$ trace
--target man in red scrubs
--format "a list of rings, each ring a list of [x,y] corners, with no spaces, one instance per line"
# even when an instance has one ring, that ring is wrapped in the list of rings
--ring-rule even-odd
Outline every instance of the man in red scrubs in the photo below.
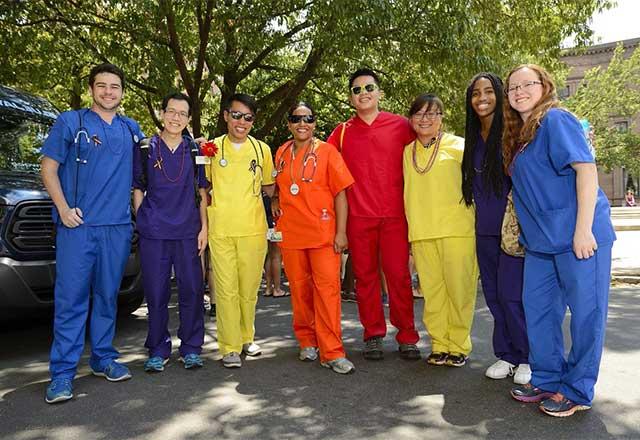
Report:
[[[359,69],[349,77],[350,100],[356,111],[356,115],[336,127],[327,141],[338,148],[355,180],[355,184],[347,191],[349,206],[347,232],[355,277],[357,298],[360,319],[364,329],[365,346],[363,354],[366,359],[378,360],[383,358],[383,339],[386,334],[386,324],[381,297],[381,288],[378,268],[380,254],[382,267],[387,280],[389,293],[390,321],[398,330],[396,337],[401,358],[413,360],[420,359],[420,353],[415,344],[419,338],[414,322],[412,289],[408,266],[409,250],[407,224],[404,210],[402,157],[404,148],[415,136],[407,119],[401,116],[379,110],[378,104],[382,93],[378,76],[371,69]]]

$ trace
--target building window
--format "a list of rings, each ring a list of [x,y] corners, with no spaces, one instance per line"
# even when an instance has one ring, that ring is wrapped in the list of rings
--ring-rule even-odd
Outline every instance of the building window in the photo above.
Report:
[[[628,121],[619,121],[614,123],[614,128],[615,128],[620,132],[627,132],[629,128],[629,124]]]

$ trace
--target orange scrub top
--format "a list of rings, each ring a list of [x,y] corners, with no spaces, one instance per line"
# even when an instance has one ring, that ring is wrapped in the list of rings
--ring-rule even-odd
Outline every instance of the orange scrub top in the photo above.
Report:
[[[333,246],[336,230],[335,205],[334,200],[337,194],[353,184],[354,180],[339,152],[331,145],[315,139],[312,154],[310,146],[299,148],[292,163],[292,141],[288,141],[279,148],[275,156],[276,182],[278,190],[282,216],[277,219],[276,230],[282,233],[281,247],[287,249],[301,249]],[[300,188],[296,196],[291,193],[291,186],[294,182]],[[303,170],[305,179],[311,178],[312,182],[302,181]],[[317,161],[314,174],[314,154]],[[305,155],[307,164],[304,168]]]

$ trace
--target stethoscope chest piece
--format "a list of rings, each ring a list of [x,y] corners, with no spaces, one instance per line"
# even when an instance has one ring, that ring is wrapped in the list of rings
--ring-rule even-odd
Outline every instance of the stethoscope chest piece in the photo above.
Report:
[[[298,184],[294,183],[292,183],[290,187],[290,193],[295,196],[296,195],[300,192],[300,188]]]
[[[219,163],[221,167],[226,167],[228,165],[228,161],[225,159],[223,158],[219,160]]]

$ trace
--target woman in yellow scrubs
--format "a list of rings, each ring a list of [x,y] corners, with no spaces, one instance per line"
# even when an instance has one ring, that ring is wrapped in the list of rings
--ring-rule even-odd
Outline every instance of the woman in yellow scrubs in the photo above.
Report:
[[[425,301],[423,320],[432,341],[432,352],[427,359],[428,364],[460,367],[465,364],[471,349],[470,333],[475,305],[478,271],[476,259],[473,208],[465,205],[461,191],[461,165],[464,148],[464,139],[442,131],[443,109],[442,101],[434,94],[423,94],[415,99],[409,111],[410,122],[417,135],[416,140],[406,145],[403,158],[405,210],[409,227],[409,238]]]

